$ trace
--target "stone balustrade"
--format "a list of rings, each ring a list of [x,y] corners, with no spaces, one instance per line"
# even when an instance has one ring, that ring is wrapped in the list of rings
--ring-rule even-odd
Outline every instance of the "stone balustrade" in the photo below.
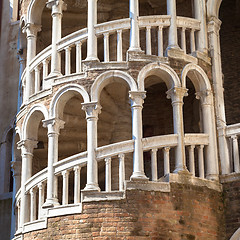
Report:
[[[51,217],[55,214],[60,215],[64,215],[66,208],[73,207],[78,207],[81,202],[81,181],[86,181],[81,174],[81,170],[85,167],[85,174],[84,178],[86,178],[87,152],[83,152],[54,163],[54,175],[58,178],[53,184],[57,185],[61,183],[61,186],[57,187],[59,204],[53,207],[56,211],[56,213],[51,213]],[[169,175],[174,167],[174,158],[170,153],[178,144],[178,134],[171,134],[169,135],[157,136],[145,138],[142,139],[143,148],[143,152],[151,152],[151,176],[150,181],[162,181],[164,176]],[[103,162],[105,166],[105,188],[100,190],[108,193],[112,192],[112,182],[116,180],[112,175],[111,160],[114,158],[118,158],[118,191],[123,191],[126,178],[125,169],[125,157],[128,153],[132,154],[134,150],[134,140],[129,140],[120,142],[96,148],[96,158],[98,163]],[[47,167],[33,176],[26,182],[25,186],[26,206],[27,211],[28,227],[31,222],[35,224],[41,222],[44,217],[46,217],[46,212],[44,212],[44,204],[46,200],[47,172]],[[185,134],[184,141],[186,149],[188,149],[188,161],[187,165],[190,173],[204,179],[206,170],[204,164],[204,147],[208,145],[209,139],[207,134]],[[20,213],[21,191],[20,189],[16,195],[16,213]],[[159,159],[159,154],[156,154],[161,151],[163,152],[163,159]],[[19,226],[19,218],[20,214],[17,214],[17,226]],[[163,171],[163,176],[159,176],[159,170]],[[194,153],[195,146],[197,150],[196,157]],[[195,163],[198,163],[198,167],[195,168]],[[196,169],[198,169],[199,173],[196,173]]]
[[[230,166],[230,172],[240,173],[240,167],[239,158],[240,160],[239,151],[239,143],[238,138],[240,135],[240,123],[236,124],[235,124],[227,126],[226,132],[226,136],[228,140],[229,144]]]
[[[131,28],[130,18],[128,18],[97,24],[95,27],[95,32],[98,42],[103,42],[103,48],[98,50],[97,56],[103,56],[102,62],[122,62],[126,61],[127,51],[128,49],[123,47],[123,35],[128,36]],[[168,44],[169,46],[167,33],[170,26],[170,15],[156,15],[154,16],[143,16],[139,17],[139,27],[140,31],[145,31],[145,41],[140,43],[141,49],[145,49],[145,53],[148,55],[156,55],[160,57],[164,57]],[[83,56],[82,52],[83,44],[86,44],[88,37],[88,32],[87,28],[84,28],[68,35],[57,42],[56,46],[58,54],[61,60],[61,64],[60,69],[62,69],[61,75],[66,76],[73,74],[79,74],[83,72]],[[51,88],[51,81],[47,81],[53,77],[50,73],[51,67],[52,46],[50,45],[34,57],[29,64],[29,70],[31,81],[31,95],[35,95],[42,91]],[[178,41],[180,43],[180,48],[183,52],[183,54],[188,54],[192,55],[196,50],[196,43],[198,41],[196,32],[200,31],[200,21],[196,19],[183,17],[177,17],[176,20],[177,28],[180,33]],[[27,102],[26,95],[26,71],[24,71],[22,76],[23,88],[23,102]],[[154,52],[152,47],[153,43],[153,36],[155,30],[157,38],[157,50]],[[111,46],[116,46],[116,54],[109,54],[113,50]],[[74,62],[72,57],[72,55],[74,52]]]

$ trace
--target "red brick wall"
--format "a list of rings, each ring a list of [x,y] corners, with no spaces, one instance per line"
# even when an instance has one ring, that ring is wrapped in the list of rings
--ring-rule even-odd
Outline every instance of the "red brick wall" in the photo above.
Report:
[[[236,181],[232,182],[223,184],[224,194],[225,213],[226,217],[226,229],[228,238],[226,239],[229,239],[240,226],[240,181]]]
[[[153,239],[160,240],[169,239],[176,240],[180,239],[189,240],[201,240],[214,239],[219,240],[224,239],[224,223],[222,197],[221,194],[208,188],[177,184],[171,184],[171,192],[167,193],[133,190],[126,192],[126,199],[117,201],[108,201],[85,203],[83,205],[83,213],[79,215],[75,215],[52,218],[48,219],[48,229],[25,234],[24,239],[46,239],[92,239],[96,240],[109,239],[134,239],[138,240],[145,239]]]

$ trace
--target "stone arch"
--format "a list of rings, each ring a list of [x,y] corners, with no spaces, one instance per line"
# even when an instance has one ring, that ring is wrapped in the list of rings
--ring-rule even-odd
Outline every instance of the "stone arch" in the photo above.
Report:
[[[31,1],[28,7],[27,14],[27,23],[31,23],[37,25],[41,25],[41,19],[42,13],[47,1],[45,0],[31,0]]]
[[[92,86],[91,91],[91,98],[94,102],[99,100],[99,97],[102,90],[105,86],[113,82],[118,81],[120,80],[118,79],[124,80],[128,85],[131,91],[137,91],[137,85],[133,78],[128,74],[122,71],[114,70],[100,74],[102,75],[98,76]]]
[[[30,110],[26,116],[23,122],[22,131],[22,138],[23,140],[27,139],[36,140],[38,132],[36,130],[39,125],[41,119],[40,115],[43,115],[44,119],[44,120],[48,119],[48,112],[45,106],[41,104],[35,104]],[[28,127],[31,126],[31,129]]]
[[[77,93],[79,93],[82,97],[85,103],[89,102],[90,100],[89,96],[86,90],[81,86],[77,84],[70,84],[68,85],[63,87],[58,90],[58,91],[54,96],[50,104],[50,116],[51,118],[56,117],[62,117],[61,114],[63,113],[63,109],[65,105],[66,102]]]
[[[207,3],[207,14],[208,18],[213,17],[214,17],[218,18],[219,12],[220,7],[222,0],[208,0]]]
[[[238,228],[238,230],[234,233],[230,239],[231,240],[239,240],[240,238],[240,228]]]
[[[189,63],[191,64],[186,65],[182,71],[181,77],[182,83],[182,87],[185,88],[186,88],[186,77],[189,76],[189,77],[193,83],[193,84],[195,88],[196,92],[205,91],[211,91],[211,85],[209,81],[208,77],[204,70],[199,66],[195,64]]]
[[[155,75],[161,78],[166,84],[168,89],[170,89],[174,87],[180,87],[181,85],[179,78],[176,73],[172,68],[165,64],[159,63],[160,62],[156,63],[152,63],[145,66],[140,72],[137,79],[138,85],[140,91],[144,91],[145,89],[145,79],[150,76],[153,75]]]

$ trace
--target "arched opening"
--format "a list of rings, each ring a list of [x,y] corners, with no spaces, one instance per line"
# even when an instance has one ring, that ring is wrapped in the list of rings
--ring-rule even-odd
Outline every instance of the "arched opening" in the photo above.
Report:
[[[58,139],[58,161],[65,159],[79,153],[87,151],[87,125],[85,113],[82,109],[83,97],[75,90],[66,91],[62,90],[64,92],[56,102],[56,117],[64,121],[64,128],[60,130],[60,133]],[[68,203],[70,204],[74,202],[74,169],[69,169],[68,174],[68,179],[69,183],[68,185],[69,189],[68,196]],[[63,198],[62,200],[63,191],[63,178],[62,174],[57,176],[58,182],[58,199],[61,204],[63,204]],[[80,189],[84,188],[86,184],[86,167],[81,167],[81,184]]]
[[[188,90],[188,96],[184,98],[183,112],[184,118],[184,129],[185,133],[201,133],[203,132],[203,128],[201,120],[202,116],[201,118],[202,113],[201,110],[200,103],[199,99],[196,98],[196,91],[194,86],[191,80],[187,77],[186,86],[186,87]]]
[[[32,164],[32,176],[47,167],[48,151],[48,144],[47,129],[43,127],[42,120],[46,119],[45,118],[42,112],[38,110],[35,110],[30,116],[27,123],[26,128],[26,139],[28,139],[31,141],[36,141],[37,145],[32,149],[29,148],[28,150],[33,153]]]
[[[177,8],[177,16],[180,16],[192,18],[194,15],[194,0],[176,0]]]
[[[143,122],[143,137],[146,138],[156,136],[171,134],[173,133],[173,115],[171,103],[171,100],[167,99],[166,93],[168,89],[165,83],[159,76],[151,75],[145,79],[146,98],[144,101],[142,116]],[[144,152],[144,168],[146,176],[152,179],[151,164],[151,151],[146,151],[148,152]],[[160,177],[164,176],[163,165],[163,151],[159,150],[157,153],[158,176]],[[170,150],[170,158],[174,158],[174,152]],[[171,167],[174,168],[173,164]]]
[[[120,78],[114,78],[113,76],[112,82],[105,86],[101,91],[99,98],[101,107],[102,107],[98,122],[98,146],[102,146],[132,139],[132,131],[131,108],[129,98],[129,87],[125,81]],[[112,190],[118,190],[119,182],[119,159],[117,155],[111,159],[112,186]],[[125,174],[126,179],[129,179],[133,169],[132,162],[132,154],[125,154]],[[99,164],[99,185],[102,190],[106,189],[105,188],[105,162],[101,161]]]

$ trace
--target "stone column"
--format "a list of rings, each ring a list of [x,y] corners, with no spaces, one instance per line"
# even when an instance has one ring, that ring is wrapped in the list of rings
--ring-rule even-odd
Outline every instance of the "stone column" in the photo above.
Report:
[[[167,14],[171,16],[171,18],[169,30],[168,48],[169,49],[173,48],[177,48],[179,49],[178,43],[177,32],[177,23],[176,6],[176,0],[167,0]]]
[[[57,50],[57,42],[61,40],[62,30],[62,16],[63,10],[66,10],[66,4],[62,1],[64,0],[51,0],[47,2],[47,7],[51,9],[52,11],[51,16],[52,14],[52,46],[51,65],[51,72],[49,76],[50,78],[53,77],[57,77],[62,75],[61,72],[61,59],[60,54]]]
[[[204,133],[208,134],[209,136],[209,145],[205,147],[206,149],[206,171],[206,177],[211,180],[218,180],[219,169],[218,164],[217,144],[215,126],[214,116],[213,103],[213,99],[212,92],[208,91],[203,91],[205,92],[200,92],[196,93],[196,97],[201,100],[202,116]]]
[[[47,196],[46,201],[43,206],[43,208],[53,207],[54,206],[59,205],[57,197],[57,178],[58,177],[54,176],[54,171],[53,164],[57,162],[58,160],[58,139],[60,131],[64,126],[64,122],[62,120],[55,118],[47,120],[43,120],[43,126],[48,128],[48,163],[47,184]]]
[[[183,113],[183,97],[186,96],[187,90],[188,89],[177,87],[175,87],[167,91],[167,98],[171,98],[172,102],[173,111],[174,131],[175,134],[178,134],[178,144],[175,151],[176,151],[176,155],[175,156],[176,160],[174,173],[182,172],[183,171],[187,171],[186,165],[185,154],[184,134]]]
[[[225,114],[224,93],[221,63],[221,55],[220,46],[219,33],[221,22],[218,18],[212,17],[208,23],[209,43],[210,53],[212,61],[212,67],[213,89],[214,97],[215,101],[216,123],[217,123],[218,139],[219,153],[220,157],[222,174],[226,174],[230,173],[230,167],[229,154],[226,136],[226,119]]]
[[[132,137],[134,141],[133,165],[133,173],[130,179],[133,180],[147,180],[147,178],[144,172],[143,148],[142,145],[142,111],[144,99],[146,96],[146,92],[137,92],[129,91],[129,96],[131,100],[132,116]]]
[[[129,50],[132,51],[141,51],[140,46],[139,29],[138,21],[139,13],[139,1],[137,0],[130,0],[129,3],[129,16],[131,21],[130,38],[130,45]]]
[[[87,155],[88,160],[87,167],[87,182],[86,186],[83,190],[96,191],[100,191],[100,189],[98,185],[98,166],[96,158],[97,139],[97,128],[98,114],[99,114],[101,110],[101,106],[99,106],[97,102],[93,102],[89,103],[82,103],[83,109],[86,113],[87,125],[87,149],[88,157]]]
[[[86,60],[89,61],[99,61],[97,55],[97,38],[95,32],[95,27],[97,23],[97,0],[88,0],[88,31],[87,50],[87,56]]]
[[[21,149],[22,161],[22,165],[21,184],[21,199],[20,218],[20,228],[23,227],[24,223],[29,221],[30,219],[30,214],[29,209],[30,211],[30,205],[29,198],[25,193],[25,184],[27,181],[32,175],[32,165],[33,153],[33,149],[37,147],[37,141],[35,141],[27,139],[28,140],[23,140],[19,142],[18,143],[18,148]]]
[[[207,54],[208,50],[207,32],[206,19],[206,5],[205,0],[194,0],[194,8],[195,18],[201,22],[200,25],[200,31],[197,32],[197,50],[203,53]]]
[[[34,85],[33,78],[29,67],[30,63],[35,56],[36,54],[36,46],[37,36],[37,32],[41,30],[41,26],[29,23],[23,28],[23,32],[26,32],[27,36],[27,59],[26,68],[27,66],[26,73],[26,82],[24,100],[27,101],[32,93],[33,95],[33,91]]]

